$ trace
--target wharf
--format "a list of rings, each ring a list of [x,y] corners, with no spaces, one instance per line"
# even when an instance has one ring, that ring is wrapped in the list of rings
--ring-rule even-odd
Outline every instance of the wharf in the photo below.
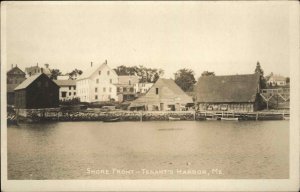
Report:
[[[8,115],[8,123],[13,123],[16,121],[24,122],[28,122],[55,121],[107,121],[113,118],[117,118],[121,121],[167,121],[171,119],[195,121],[204,120],[208,118],[214,118],[218,119],[225,118],[237,118],[242,121],[245,120],[288,120],[290,115],[289,111],[269,111],[247,112],[221,111],[126,111],[118,110],[110,111],[88,110],[67,111],[63,111],[56,109],[31,109],[21,113],[13,115]]]

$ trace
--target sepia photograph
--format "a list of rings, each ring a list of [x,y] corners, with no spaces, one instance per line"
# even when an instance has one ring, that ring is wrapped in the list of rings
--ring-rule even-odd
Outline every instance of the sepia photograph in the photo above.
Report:
[[[196,191],[244,191],[299,191],[299,4],[295,1],[219,1],[158,1],[135,1],[39,2],[3,1],[1,7],[1,191],[107,190]]]

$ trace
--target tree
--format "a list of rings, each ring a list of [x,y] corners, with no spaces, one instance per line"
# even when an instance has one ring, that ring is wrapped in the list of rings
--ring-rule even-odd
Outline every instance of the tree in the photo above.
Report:
[[[126,67],[128,66],[121,65],[114,69],[118,75],[136,75],[137,71],[138,70],[136,66],[130,67]]]
[[[203,76],[215,76],[215,73],[213,72],[205,71],[200,75]]]
[[[61,75],[62,74],[59,69],[53,69],[51,70],[50,79],[55,80],[57,80],[57,76]]]
[[[260,65],[259,61],[258,61],[255,69],[255,73],[260,75],[260,88],[263,89],[267,88],[267,83],[265,78],[264,77],[264,72],[261,66]]]
[[[155,83],[164,73],[165,72],[161,69],[151,68],[147,68],[141,65],[139,66],[128,67],[123,65],[121,65],[114,69],[118,75],[136,75],[140,77],[140,83]]]
[[[288,77],[286,77],[286,83],[289,84],[290,82],[290,78]]]
[[[194,83],[195,85],[196,81],[194,75],[194,71],[190,69],[183,68],[183,69],[178,70],[175,74],[175,82],[182,90],[186,92],[191,91],[193,91]]]
[[[260,65],[259,61],[258,61],[255,69],[255,73],[261,74],[259,75],[262,76],[264,75],[264,72]]]
[[[76,78],[83,73],[82,70],[76,69],[73,70],[73,71],[68,74],[69,75],[69,79],[76,80],[74,79],[78,79]]]

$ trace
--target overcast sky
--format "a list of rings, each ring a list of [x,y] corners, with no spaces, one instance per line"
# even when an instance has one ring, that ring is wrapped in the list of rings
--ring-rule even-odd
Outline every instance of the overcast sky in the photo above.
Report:
[[[142,65],[149,67],[161,68],[165,70],[165,77],[170,78],[180,68],[190,68],[194,70],[197,78],[204,70],[213,71],[218,75],[239,74],[253,73],[258,60],[267,75],[271,72],[289,76],[289,2],[236,2],[232,1],[226,2],[119,2],[83,2],[59,5],[56,1],[49,4],[38,2],[34,4],[16,2],[7,4],[6,15],[6,25],[7,67],[11,68],[11,64],[16,64],[23,69],[32,65],[49,63],[51,68],[58,68],[63,72],[69,72],[75,68],[84,70],[89,66],[91,61],[95,63],[102,63],[107,58],[109,66],[114,67],[121,65]]]

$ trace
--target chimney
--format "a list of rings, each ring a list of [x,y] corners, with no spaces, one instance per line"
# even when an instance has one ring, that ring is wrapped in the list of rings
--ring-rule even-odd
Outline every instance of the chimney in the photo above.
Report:
[[[107,60],[105,60],[105,64],[107,64]]]
[[[12,70],[13,68],[13,63],[11,66]]]
[[[93,62],[91,62],[91,67],[93,67]]]
[[[45,68],[48,68],[49,66],[49,64],[45,64]]]
[[[38,67],[38,62],[37,65]]]

